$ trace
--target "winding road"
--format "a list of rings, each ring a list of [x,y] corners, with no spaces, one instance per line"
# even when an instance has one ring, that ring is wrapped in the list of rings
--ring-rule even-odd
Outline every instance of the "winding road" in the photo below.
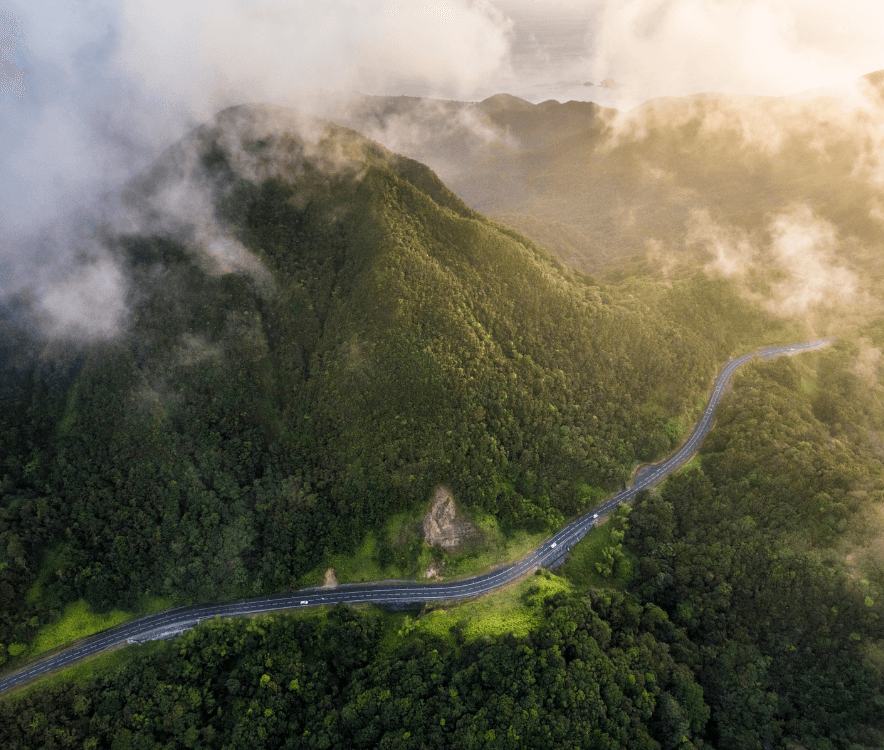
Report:
[[[768,359],[823,348],[835,339],[821,339],[798,344],[765,348],[729,361],[716,378],[714,390],[702,418],[689,438],[679,451],[661,463],[644,467],[636,474],[632,485],[610,497],[607,501],[566,526],[538,548],[517,562],[483,575],[459,581],[426,584],[406,582],[382,582],[339,586],[334,589],[314,588],[226,603],[186,606],[139,618],[89,637],[61,652],[41,659],[0,680],[0,693],[75,663],[97,653],[120,645],[170,638],[194,627],[203,620],[217,616],[228,617],[323,605],[366,603],[397,607],[412,606],[432,601],[453,600],[482,595],[520,578],[536,568],[554,566],[567,554],[568,550],[594,526],[600,515],[606,514],[688,462],[712,427],[713,417],[733,373],[742,365],[757,357]]]

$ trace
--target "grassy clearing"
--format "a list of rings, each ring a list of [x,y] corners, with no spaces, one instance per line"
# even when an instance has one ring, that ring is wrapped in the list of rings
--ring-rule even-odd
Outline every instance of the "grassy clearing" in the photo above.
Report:
[[[36,655],[122,623],[132,618],[133,614],[120,610],[116,610],[102,614],[95,614],[83,599],[70,604],[66,607],[62,616],[59,620],[40,629],[34,641],[31,651],[31,655]]]
[[[27,655],[34,656],[128,621],[136,617],[162,611],[173,606],[172,600],[164,597],[143,597],[137,611],[133,612],[120,610],[115,610],[105,613],[94,613],[87,602],[81,599],[68,605],[59,619],[52,623],[43,626],[37,633]]]
[[[702,471],[701,461],[701,457],[698,453],[687,463],[685,464],[675,472],[677,474],[686,472],[690,470],[695,469]]]
[[[422,542],[421,524],[423,516],[404,513],[390,517],[379,534],[369,533],[359,548],[351,555],[334,555],[324,564],[302,577],[298,584],[303,587],[322,585],[327,567],[333,567],[339,583],[358,583],[389,579],[419,580],[432,561],[434,552]],[[458,508],[458,512],[482,532],[482,543],[462,551],[442,553],[445,565],[441,573],[445,580],[478,574],[498,565],[517,561],[536,548],[550,535],[548,531],[530,533],[525,531],[505,532],[495,517],[479,509]],[[607,492],[586,485],[587,507],[597,504]],[[396,552],[391,556],[396,560],[385,566],[381,564],[380,547],[385,544]]]
[[[604,550],[616,545],[613,535],[616,530],[615,523],[608,522],[595,527],[579,542],[571,548],[569,560],[560,568],[560,573],[577,589],[583,591],[590,587],[599,588],[612,588],[625,590],[632,578],[637,558],[626,550],[622,550],[624,555],[618,562],[611,577],[605,577],[598,570],[597,563],[604,563]]]
[[[542,570],[539,575],[531,575],[496,592],[466,603],[447,605],[418,616],[411,614],[391,613],[388,617],[388,630],[381,647],[390,651],[413,636],[435,637],[449,642],[452,646],[456,645],[455,631],[460,630],[466,643],[486,635],[493,637],[511,633],[517,636],[524,636],[542,624],[541,605],[544,598],[556,593],[574,591],[569,581]]]
[[[14,656],[35,656],[73,641],[127,621],[139,616],[155,613],[172,607],[173,603],[169,598],[156,596],[143,596],[135,611],[114,610],[106,613],[94,613],[84,599],[62,606],[58,585],[53,583],[54,572],[65,553],[65,549],[62,545],[48,551],[45,555],[37,579],[27,593],[26,600],[29,604],[62,612],[54,622],[41,626],[30,644],[10,644],[10,653]]]
[[[328,562],[303,576],[299,582],[302,587],[322,585],[327,567],[333,567],[338,583],[358,583],[389,579],[414,579],[429,566],[432,554],[428,548],[423,548],[417,557],[405,555],[406,559],[393,562],[385,566],[380,563],[379,546],[385,543],[393,548],[405,549],[412,544],[417,535],[421,519],[413,514],[401,513],[388,518],[381,532],[367,534],[361,546],[351,555],[340,554],[332,556]]]
[[[549,535],[548,531],[533,533],[518,531],[507,533],[503,531],[495,517],[480,510],[474,510],[469,513],[471,522],[480,529],[483,535],[483,542],[480,548],[446,554],[443,575],[446,579],[478,574],[496,565],[517,561],[539,546]]]

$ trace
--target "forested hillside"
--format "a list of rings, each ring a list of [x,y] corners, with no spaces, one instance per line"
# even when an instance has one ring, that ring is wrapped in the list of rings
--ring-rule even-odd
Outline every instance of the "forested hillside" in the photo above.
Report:
[[[607,278],[621,278],[623,273],[662,276],[722,261],[717,271],[754,271],[748,283],[763,295],[785,274],[802,273],[791,262],[778,269],[776,253],[769,253],[776,217],[791,214],[799,205],[808,211],[804,232],[819,242],[821,226],[835,228],[837,265],[862,273],[862,285],[881,287],[881,254],[875,251],[881,232],[882,77],[880,71],[860,78],[839,92],[794,97],[730,96],[713,93],[652,99],[624,113],[579,101],[533,103],[503,94],[473,104],[400,97],[364,97],[342,112],[351,126],[430,165],[468,205],[534,239],[570,266]]]
[[[391,625],[368,612],[335,608],[323,619],[266,618],[256,621],[218,622],[134,659],[117,675],[70,691],[56,688],[0,704],[0,738],[9,750],[39,745],[56,747],[121,746],[219,747],[362,748],[594,747],[639,749],[707,747],[701,740],[709,714],[690,668],[691,646],[658,607],[642,607],[602,593],[586,597],[560,595],[543,602],[544,626],[526,638],[483,639],[457,646],[445,640],[413,638],[390,648]]]
[[[879,371],[862,373],[861,365],[882,341],[879,327],[864,331],[863,346],[845,342],[818,354],[749,367],[736,375],[733,394],[722,405],[716,427],[702,447],[702,468],[670,479],[659,493],[646,493],[634,504],[624,545],[640,559],[631,588],[643,603],[661,607],[698,647],[697,675],[712,714],[708,735],[716,747],[879,747],[884,738],[884,651],[884,568],[879,554],[881,527],[875,520],[882,502],[880,437],[884,422]]]
[[[390,153],[350,131],[327,125],[304,137],[291,113],[264,107],[241,107],[226,111],[174,147],[120,198],[133,218],[125,230],[108,224],[102,238],[129,279],[129,328],[114,340],[63,345],[34,338],[17,323],[27,302],[20,300],[5,318],[2,407],[3,482],[0,509],[0,640],[9,663],[66,603],[83,597],[95,610],[134,609],[157,595],[169,603],[232,597],[292,586],[334,552],[346,552],[396,510],[421,513],[438,483],[449,485],[459,502],[494,515],[505,529],[551,529],[627,479],[634,464],[670,450],[721,361],[738,347],[771,337],[776,326],[737,297],[727,284],[690,276],[674,283],[640,282],[610,287],[564,267],[531,242],[467,209],[426,167]],[[203,196],[210,208],[196,225],[199,203],[183,194]]]

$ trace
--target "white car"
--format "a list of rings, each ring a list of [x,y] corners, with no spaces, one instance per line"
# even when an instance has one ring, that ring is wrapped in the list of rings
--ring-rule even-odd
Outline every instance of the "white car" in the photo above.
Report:
[[[552,542],[551,548],[555,548],[557,545],[557,544],[555,541],[553,544]]]
[[[599,515],[600,514],[596,513],[591,517],[594,519],[598,519]]]
[[[309,603],[308,600],[301,600],[300,603],[302,605],[307,605]]]

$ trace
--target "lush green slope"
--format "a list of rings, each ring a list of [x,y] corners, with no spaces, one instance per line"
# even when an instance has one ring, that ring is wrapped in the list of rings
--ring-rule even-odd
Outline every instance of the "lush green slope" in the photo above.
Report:
[[[863,282],[880,288],[882,269],[877,248],[881,230],[880,182],[882,106],[880,72],[854,82],[868,97],[846,90],[843,97],[735,97],[713,94],[657,98],[623,113],[586,102],[546,102],[535,105],[514,97],[498,96],[473,104],[402,98],[364,98],[348,109],[348,125],[383,142],[395,142],[401,151],[432,166],[468,205],[530,236],[570,265],[593,274],[649,273],[653,276],[698,268],[715,260],[727,232],[745,232],[752,250],[764,254],[769,249],[772,219],[803,205],[816,217],[808,233],[825,221],[837,229],[839,264],[863,273]],[[781,280],[770,270],[777,264],[769,254],[760,261],[732,253],[733,265],[751,266],[762,277],[749,280],[755,292],[769,293],[764,284]],[[704,234],[698,211],[724,229],[716,236]]]
[[[699,648],[697,674],[712,712],[708,736],[716,747],[878,747],[884,739],[884,663],[880,657],[884,634],[884,571],[879,557],[857,556],[880,531],[866,525],[869,514],[880,508],[882,467],[877,439],[884,424],[880,380],[864,384],[856,365],[864,360],[860,347],[844,342],[829,351],[747,368],[735,377],[733,394],[722,403],[717,426],[702,448],[702,468],[671,479],[659,494],[639,496],[630,517],[625,544],[639,559],[631,587],[645,603],[661,606]]]
[[[690,278],[671,284],[602,285],[565,268],[532,243],[468,210],[429,170],[340,128],[327,128],[316,143],[293,136],[284,111],[237,107],[191,135],[130,188],[126,198],[148,234],[106,233],[131,287],[131,329],[118,339],[16,363],[9,359],[2,414],[4,474],[0,524],[0,576],[5,591],[0,642],[22,644],[67,602],[82,596],[96,609],[133,608],[155,595],[181,600],[229,597],[292,585],[334,552],[349,550],[394,511],[421,511],[438,483],[450,486],[458,500],[496,515],[504,528],[551,528],[627,478],[634,463],[666,452],[726,354],[768,331],[767,321],[738,300],[726,284]],[[243,243],[236,258],[213,256],[204,230],[171,230],[156,214],[181,185],[205,192],[217,206],[215,236],[233,236]]]
[[[80,596],[97,609],[136,608],[157,593],[181,599],[232,596],[287,586],[335,552],[349,550],[393,512],[423,510],[434,484],[447,483],[461,501],[494,514],[506,528],[545,528],[577,510],[593,492],[617,487],[637,461],[667,450],[723,357],[772,328],[721,283],[691,277],[668,284],[636,280],[608,286],[566,269],[528,241],[466,209],[428,170],[337,128],[312,147],[277,130],[257,137],[247,109],[194,135],[195,170],[218,203],[218,219],[270,273],[223,272],[181,238],[145,235],[108,236],[131,279],[133,325],[125,338],[76,350],[47,352],[9,323],[5,328],[0,433],[5,451],[0,519],[0,579],[4,656],[13,665],[39,626]],[[312,746],[497,746],[518,736],[526,746],[867,748],[881,745],[884,586],[876,530],[865,522],[880,509],[883,334],[874,326],[824,352],[748,367],[737,376],[702,453],[701,470],[674,478],[658,493],[641,496],[631,514],[600,538],[610,557],[565,574],[629,591],[551,598],[520,627],[525,636],[468,641],[469,622],[439,639],[432,613],[413,624],[364,612],[211,624],[93,681],[35,692],[0,704],[5,745],[168,743],[214,746],[261,743]],[[135,204],[181,178],[178,159],[160,164],[136,189]]]
[[[131,660],[125,667],[94,680],[35,692],[0,702],[0,742],[10,750],[28,747],[188,747],[387,748],[572,747],[657,749],[707,747],[701,740],[709,713],[689,665],[694,658],[689,644],[660,609],[604,595],[581,597],[561,594],[543,602],[543,624],[525,637],[484,638],[454,647],[444,640],[395,636],[395,622],[385,622],[369,611],[353,612],[343,607],[308,618],[278,617],[206,624],[178,640]]]

